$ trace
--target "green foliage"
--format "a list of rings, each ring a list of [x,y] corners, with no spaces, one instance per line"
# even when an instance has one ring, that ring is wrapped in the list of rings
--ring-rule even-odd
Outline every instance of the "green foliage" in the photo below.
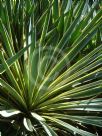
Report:
[[[88,0],[52,0],[54,1],[46,0],[7,0],[0,0],[0,131],[3,136],[69,136],[91,136],[100,135],[99,131],[102,127],[102,2],[98,0],[93,2]]]

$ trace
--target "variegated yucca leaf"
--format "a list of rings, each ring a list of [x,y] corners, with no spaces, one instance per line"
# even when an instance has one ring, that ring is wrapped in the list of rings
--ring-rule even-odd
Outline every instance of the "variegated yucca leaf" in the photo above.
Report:
[[[101,135],[100,131],[102,127],[102,4],[101,0],[36,0],[8,0],[0,0],[0,131],[2,136],[41,136],[95,136]]]

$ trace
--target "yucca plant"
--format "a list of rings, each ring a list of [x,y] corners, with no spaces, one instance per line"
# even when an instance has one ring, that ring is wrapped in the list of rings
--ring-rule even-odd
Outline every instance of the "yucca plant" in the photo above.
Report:
[[[102,2],[97,0],[91,3],[87,0],[52,0],[54,1],[46,0],[0,0],[0,131],[2,136],[68,136],[95,136],[101,135],[102,121]]]

